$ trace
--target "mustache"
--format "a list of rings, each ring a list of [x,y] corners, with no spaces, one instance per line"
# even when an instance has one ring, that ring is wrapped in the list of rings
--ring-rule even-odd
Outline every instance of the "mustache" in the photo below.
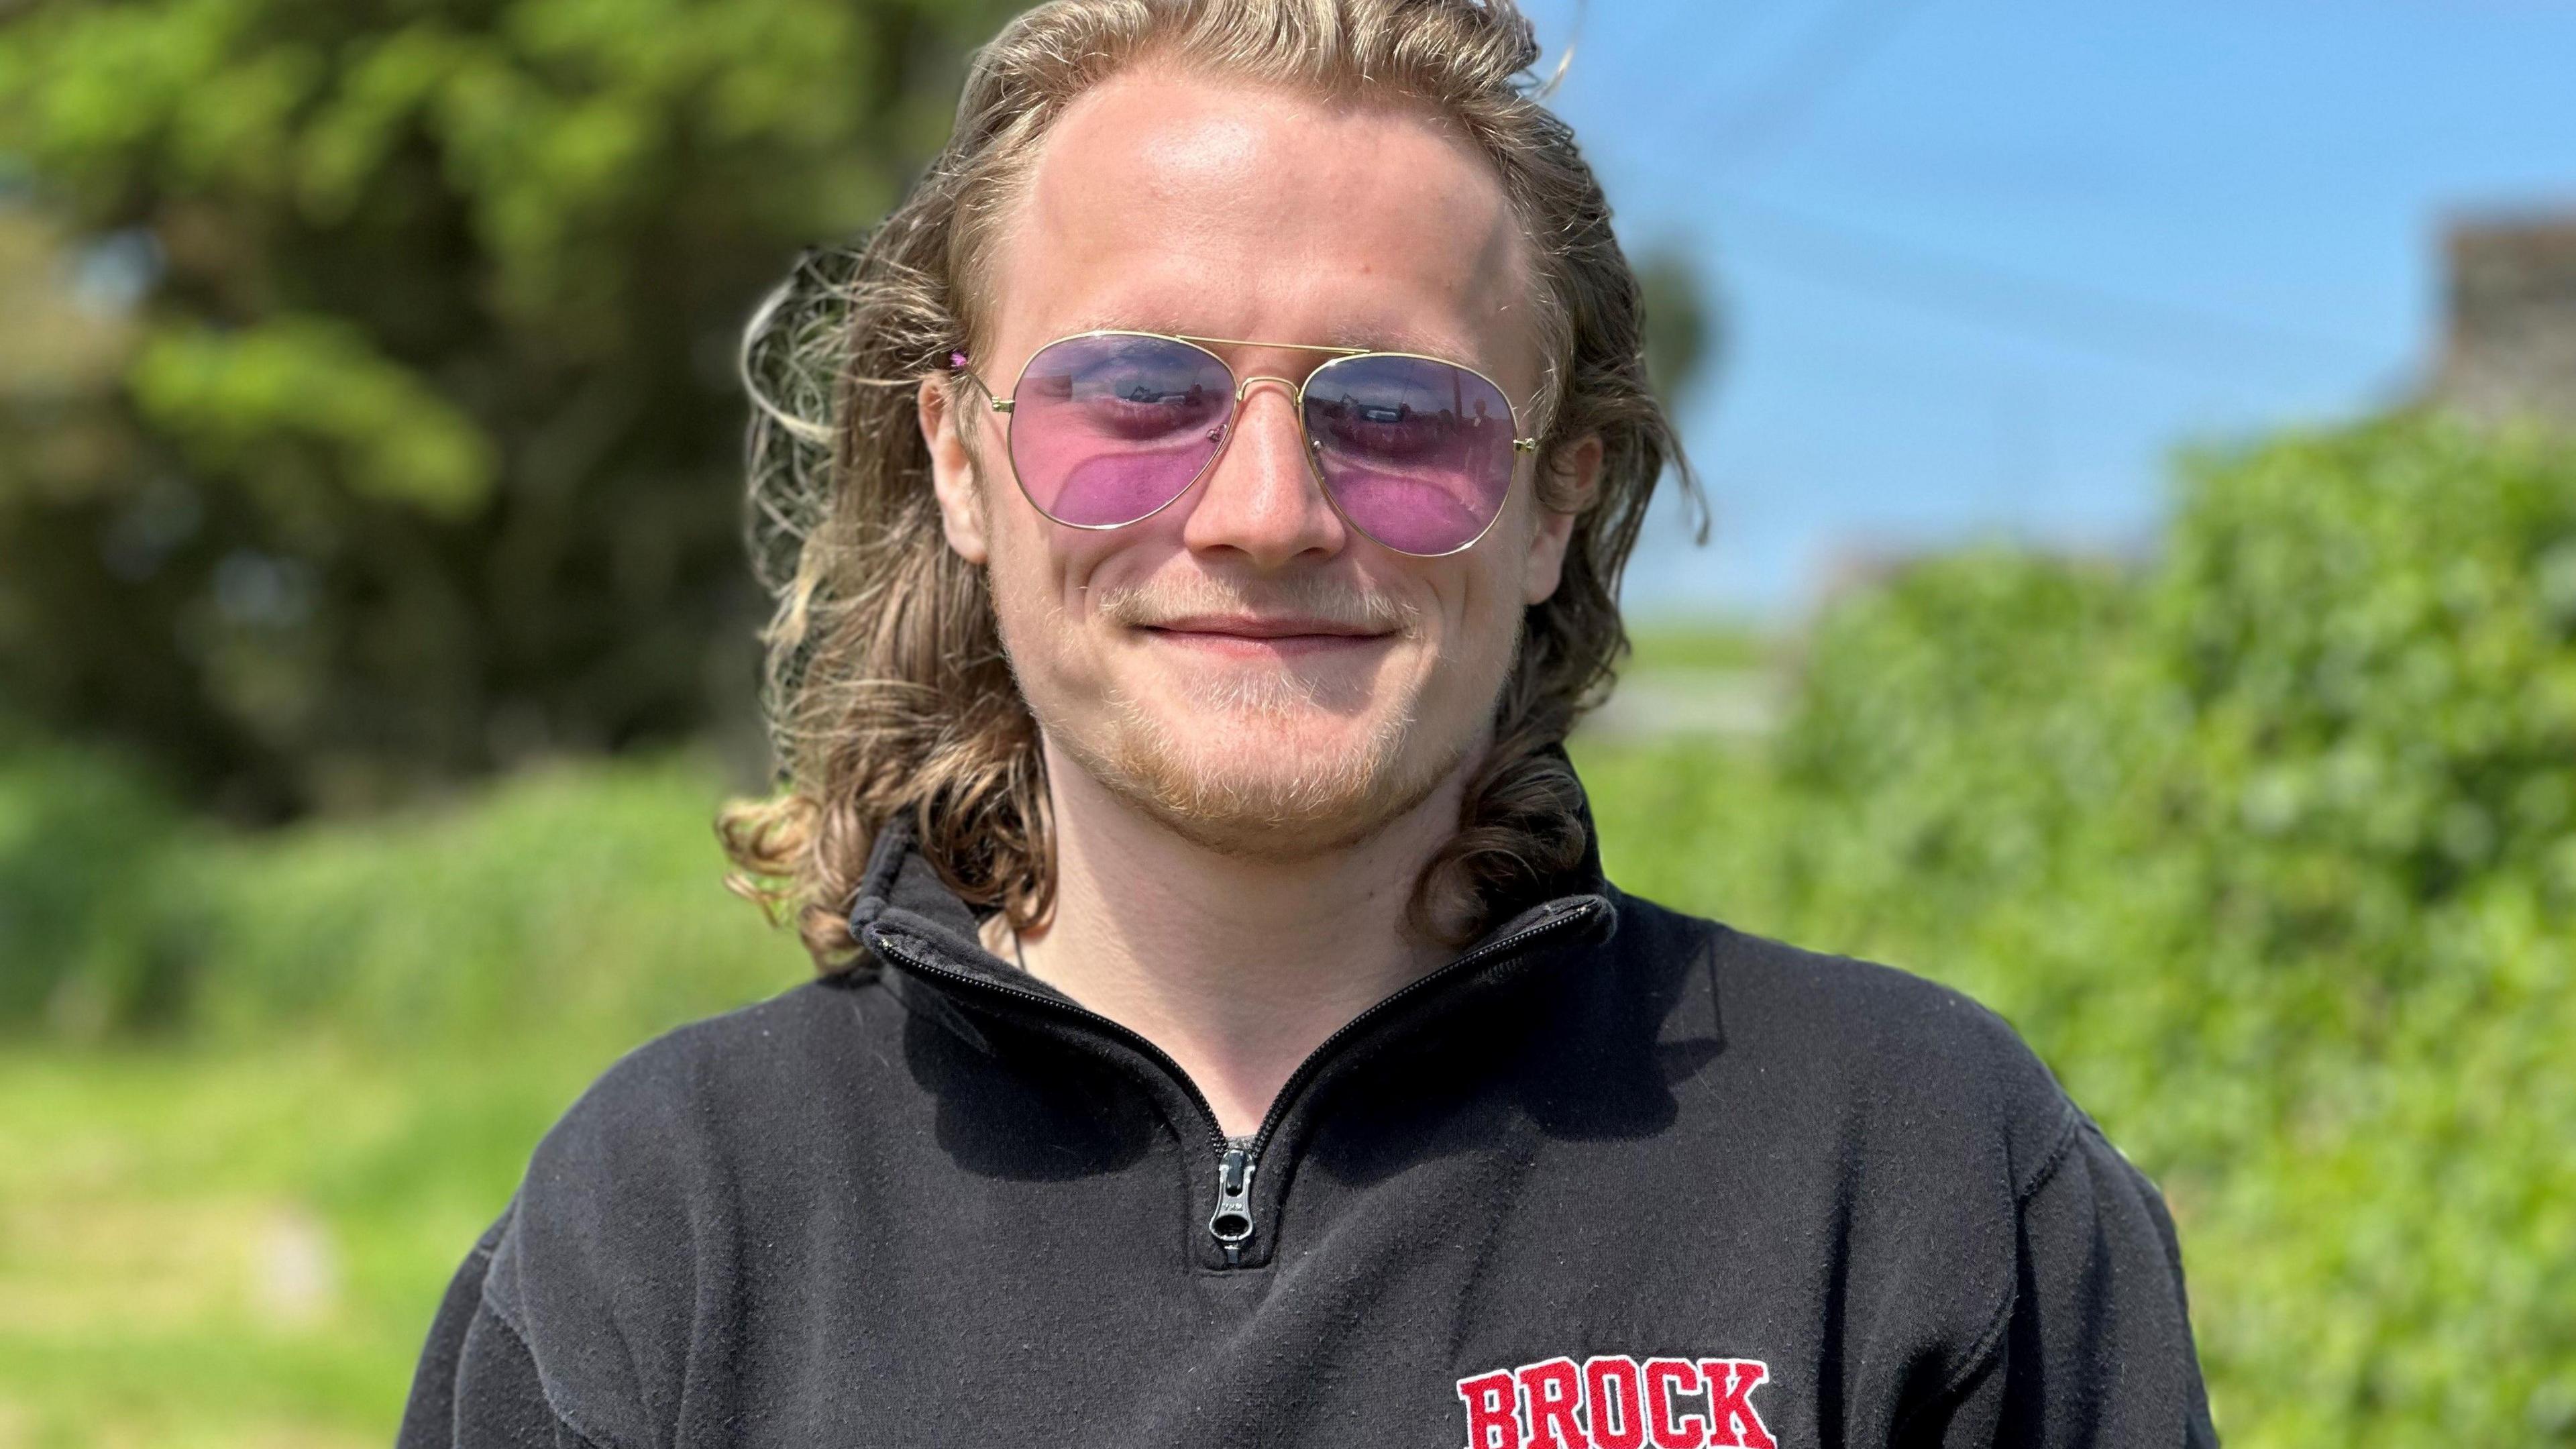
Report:
[[[1093,608],[1108,622],[1131,627],[1153,627],[1177,620],[1216,615],[1295,618],[1363,632],[1415,635],[1420,628],[1421,609],[1405,600],[1316,575],[1251,584],[1216,576],[1192,575],[1138,586],[1115,586],[1092,590]]]

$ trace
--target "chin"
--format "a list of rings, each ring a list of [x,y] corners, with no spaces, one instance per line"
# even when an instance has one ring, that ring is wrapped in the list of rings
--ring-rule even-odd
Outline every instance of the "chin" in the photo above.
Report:
[[[1164,709],[1121,708],[1106,739],[1063,742],[1075,759],[1102,784],[1193,843],[1228,855],[1276,858],[1318,854],[1362,841],[1421,804],[1455,770],[1463,751],[1430,749],[1406,707],[1337,711],[1273,677],[1229,680],[1225,689]]]

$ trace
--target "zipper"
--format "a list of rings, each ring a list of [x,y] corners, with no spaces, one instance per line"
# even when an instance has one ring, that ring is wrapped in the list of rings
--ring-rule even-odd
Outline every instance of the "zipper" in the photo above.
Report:
[[[1256,1232],[1249,1198],[1260,1158],[1296,1098],[1320,1072],[1334,1051],[1374,1020],[1467,971],[1488,964],[1569,923],[1589,918],[1601,905],[1589,900],[1469,952],[1387,995],[1331,1033],[1299,1063],[1280,1088],[1247,1146],[1239,1147],[1225,1135],[1205,1094],[1170,1055],[1134,1030],[1082,1005],[942,965],[903,945],[906,938],[878,931],[878,944],[912,968],[930,976],[1033,1005],[1097,1028],[1161,1069],[1181,1089],[1200,1116],[1217,1167],[1217,1206],[1206,1226],[1230,1266],[1237,1264]]]
[[[1236,1265],[1255,1232],[1248,1198],[1256,1166],[1252,1153],[1245,1149],[1229,1145],[1220,1156],[1218,1167],[1218,1201],[1208,1225],[1209,1230],[1224,1252],[1229,1266]]]

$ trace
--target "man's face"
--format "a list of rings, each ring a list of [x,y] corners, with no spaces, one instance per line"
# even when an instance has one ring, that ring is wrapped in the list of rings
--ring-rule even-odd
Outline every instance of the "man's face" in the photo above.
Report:
[[[1008,468],[1003,420],[970,388],[953,408],[935,381],[921,391],[949,544],[987,573],[1005,647],[1058,770],[1071,764],[1199,843],[1241,854],[1293,856],[1358,840],[1427,797],[1482,743],[1525,608],[1554,591],[1572,517],[1538,507],[1525,459],[1497,524],[1467,551],[1431,560],[1393,552],[1349,528],[1324,498],[1305,460],[1292,389],[1324,356],[1280,347],[1216,347],[1239,378],[1282,377],[1293,387],[1252,384],[1221,458],[1181,499],[1143,522],[1101,532],[1056,525],[1027,503]],[[1425,112],[1383,104],[1341,104],[1158,68],[1115,77],[1073,103],[1043,146],[1026,198],[998,236],[976,373],[1004,394],[1035,350],[1071,332],[1113,328],[1402,350],[1457,360],[1490,375],[1528,416],[1540,380],[1527,257],[1497,177],[1468,140]],[[1587,488],[1599,448],[1587,441],[1567,461]]]

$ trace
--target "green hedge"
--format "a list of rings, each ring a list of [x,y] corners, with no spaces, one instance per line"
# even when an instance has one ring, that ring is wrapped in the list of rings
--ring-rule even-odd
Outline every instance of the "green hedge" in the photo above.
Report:
[[[123,761],[83,749],[37,746],[22,733],[0,730],[0,1034],[41,1023],[67,1036],[96,1036],[115,1026],[165,1022],[177,1005],[174,975],[183,956],[172,937],[171,882],[179,820],[172,808]]]
[[[2012,1018],[2127,1151],[2162,1182],[2183,1224],[2204,1353],[2230,1440],[2249,1444],[2576,1442],[2576,712],[2576,451],[2532,437],[2495,439],[2417,417],[2193,459],[2171,536],[2143,569],[1989,551],[1932,560],[1832,610],[1806,643],[1797,710],[1768,758],[1728,762],[1685,751],[1589,759],[1614,871],[1625,883],[1807,944],[1890,960],[1961,984]]]
[[[370,1047],[466,1043],[531,1031],[631,1041],[674,1023],[768,994],[810,974],[800,947],[721,887],[724,861],[708,826],[724,794],[709,763],[691,756],[546,768],[445,806],[256,835],[226,835],[185,824],[110,765],[75,751],[23,749],[0,757],[0,1028],[88,1038],[126,1029],[232,1042],[281,1031],[320,1032]]]

